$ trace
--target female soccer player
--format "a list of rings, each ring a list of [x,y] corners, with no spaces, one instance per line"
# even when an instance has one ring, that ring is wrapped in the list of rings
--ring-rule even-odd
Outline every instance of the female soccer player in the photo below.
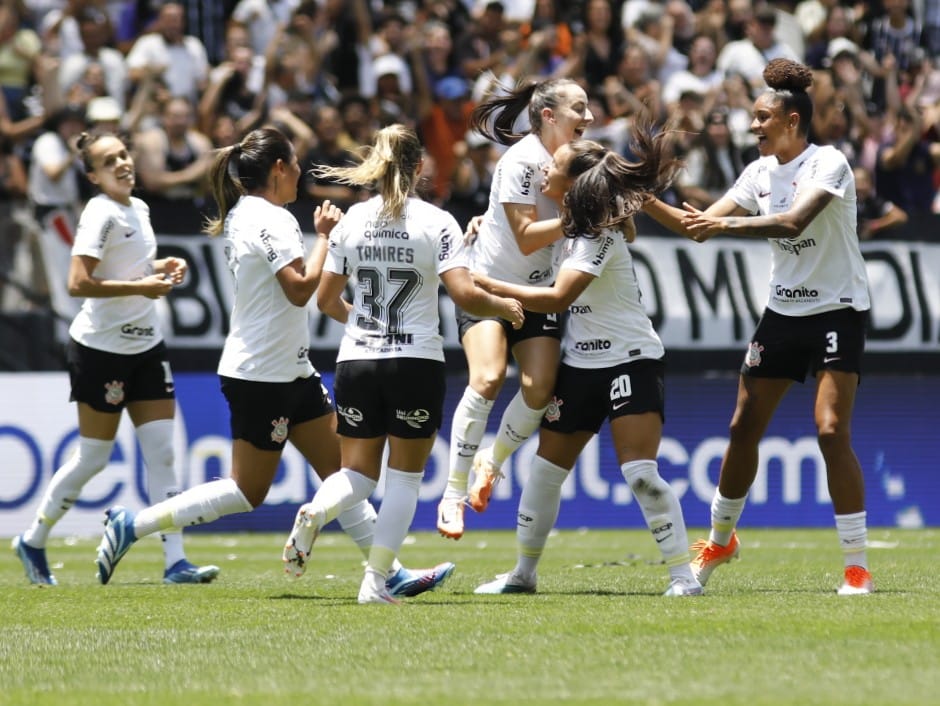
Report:
[[[186,261],[175,257],[155,259],[157,245],[146,203],[131,195],[135,184],[134,162],[125,144],[114,135],[82,133],[77,142],[89,181],[100,189],[82,211],[72,252],[68,283],[69,294],[86,299],[70,327],[67,354],[72,400],[77,402],[79,426],[78,450],[53,476],[30,527],[12,543],[31,583],[56,585],[44,549],[52,527],[73,506],[85,484],[109,463],[123,408],[128,409],[148,472],[148,493],[151,501],[161,501],[179,493],[173,442],[175,403],[174,385],[155,302],[182,281],[187,269]],[[164,583],[198,583],[211,581],[220,573],[217,566],[196,567],[186,560],[180,530],[161,527],[165,562]]]
[[[228,514],[250,511],[262,503],[274,479],[285,443],[290,440],[322,478],[339,469],[339,445],[335,434],[336,418],[330,396],[307,356],[309,336],[305,306],[319,285],[329,232],[342,214],[326,200],[313,214],[318,238],[311,254],[305,258],[303,237],[297,219],[283,206],[296,200],[300,168],[291,142],[278,129],[264,128],[250,132],[240,143],[220,151],[211,172],[212,189],[220,216],[208,224],[207,233],[225,237],[230,267],[235,280],[235,299],[229,331],[218,368],[222,391],[229,403],[233,441],[231,477],[202,484],[135,514],[122,507],[110,508],[98,556],[99,581],[107,584],[117,564],[136,539],[161,529],[206,523]],[[423,572],[410,572],[391,558],[387,587],[398,595],[413,595],[433,587],[454,570],[450,562]],[[375,512],[364,496],[343,509],[339,522],[365,554],[371,544]]]
[[[343,469],[326,480],[310,504],[302,506],[284,551],[284,562],[297,573],[302,572],[318,533],[333,510],[370,494],[379,478],[386,443],[389,449],[383,500],[376,521],[374,539],[357,599],[361,603],[398,603],[386,589],[384,576],[406,536],[415,512],[421,480],[442,419],[445,388],[445,367],[438,311],[438,280],[442,281],[455,303],[475,315],[504,317],[515,329],[523,324],[522,306],[515,300],[495,297],[474,286],[462,252],[462,236],[456,220],[448,213],[414,196],[414,189],[422,164],[422,147],[415,133],[400,124],[381,129],[361,165],[345,168],[320,168],[317,172],[353,186],[377,185],[379,195],[352,207],[330,235],[329,252],[317,299],[320,310],[346,326],[337,359],[335,386]],[[353,301],[348,303],[342,297],[350,277],[354,278]]]
[[[438,511],[438,531],[445,537],[459,539],[464,531],[463,515],[471,463],[476,476],[469,494],[469,505],[478,512],[485,511],[503,463],[537,428],[551,396],[560,355],[561,325],[555,313],[527,313],[525,325],[519,331],[496,319],[473,316],[457,307],[458,332],[469,365],[469,382],[455,412],[451,431],[449,479]],[[541,193],[542,169],[558,147],[580,136],[593,120],[585,90],[571,79],[552,79],[522,87],[477,106],[472,117],[472,127],[491,139],[511,147],[500,157],[492,184],[489,203],[473,246],[471,269],[505,281],[523,285],[548,286],[553,280],[551,244],[559,237],[557,205]],[[504,382],[507,370],[507,352],[511,352],[519,367],[520,389],[504,411],[493,447],[479,450],[492,406]],[[517,134],[513,126],[525,110],[531,128],[527,135]]]
[[[675,231],[703,241],[722,233],[769,239],[773,255],[769,301],[748,347],[739,381],[737,403],[730,427],[730,442],[722,461],[719,482],[711,506],[710,539],[697,543],[693,568],[703,586],[715,568],[738,556],[740,545],[735,529],[758,468],[758,446],[778,404],[793,381],[803,382],[808,372],[816,378],[815,419],[818,441],[826,466],[837,531],[844,557],[844,579],[839,595],[868,594],[874,590],[866,555],[867,531],[862,470],[851,444],[851,420],[858,386],[870,303],[866,269],[856,234],[856,191],[851,167],[839,150],[807,142],[814,104],[807,90],[813,82],[810,68],[791,60],[777,59],[770,62],[762,73],[768,89],[755,100],[751,128],[758,140],[760,158],[749,165],[733,187],[718,201],[703,212],[686,205],[686,212],[651,199],[643,210]]]
[[[581,140],[558,147],[543,179],[542,192],[562,204],[562,225],[566,238],[556,246],[556,281],[548,288],[506,283],[474,272],[474,278],[486,291],[519,299],[528,311],[560,313],[570,309],[571,314],[563,340],[563,358],[551,403],[541,424],[538,449],[520,499],[517,521],[517,562],[513,570],[475,589],[480,594],[531,593],[536,591],[537,566],[560,508],[561,488],[581,452],[607,418],[623,476],[631,488],[671,576],[666,596],[701,595],[702,587],[692,574],[685,525],[679,501],[671,486],[659,474],[656,460],[664,421],[664,348],[642,306],[633,262],[620,224],[631,223],[646,194],[666,189],[678,167],[667,155],[668,143],[663,137],[652,139],[647,124],[634,130],[633,152],[640,158],[633,163],[595,142]]]

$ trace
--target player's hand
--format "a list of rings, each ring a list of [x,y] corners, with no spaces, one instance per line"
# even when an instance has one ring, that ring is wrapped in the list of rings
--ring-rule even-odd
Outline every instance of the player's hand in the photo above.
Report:
[[[165,274],[154,274],[143,278],[137,282],[140,289],[140,294],[152,299],[157,299],[168,294],[172,289],[173,284],[165,278]]]
[[[328,237],[335,225],[339,223],[343,215],[342,210],[337,206],[328,200],[324,200],[322,204],[315,209],[313,218],[316,234]]]
[[[521,329],[525,318],[523,306],[519,301],[514,299],[504,298],[502,300],[505,310],[501,317],[510,322],[515,330]]]
[[[472,217],[468,223],[467,228],[464,234],[464,241],[465,245],[469,246],[473,244],[478,236],[484,217],[481,215]]]

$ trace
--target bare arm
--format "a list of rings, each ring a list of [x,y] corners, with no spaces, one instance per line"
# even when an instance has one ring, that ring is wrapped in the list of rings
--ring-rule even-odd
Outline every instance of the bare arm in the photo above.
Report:
[[[517,300],[493,295],[474,285],[468,269],[459,266],[441,273],[441,279],[451,298],[460,308],[475,316],[497,316],[509,321],[516,330],[521,327],[524,320],[523,306]]]
[[[694,239],[694,235],[687,226],[685,220],[690,211],[677,208],[666,203],[655,197],[645,202],[642,211],[659,223],[674,232],[687,238]],[[746,215],[747,211],[739,206],[731,198],[723,197],[703,211],[706,215],[717,216]],[[698,210],[689,204],[684,204],[685,209]]]
[[[758,238],[791,238],[800,235],[833,198],[833,194],[820,188],[812,188],[798,198],[786,212],[759,216],[716,216],[706,211],[691,210],[683,219],[688,231],[696,241],[701,242],[721,233]]]
[[[551,244],[562,237],[560,218],[537,221],[537,213],[535,205],[505,203],[503,207],[519,248],[524,255],[529,255],[546,246]]]
[[[138,295],[156,299],[169,293],[173,285],[172,281],[165,279],[164,274],[154,274],[134,281],[100,279],[94,276],[94,271],[100,261],[90,256],[80,255],[71,258],[68,280],[68,291],[71,296],[89,298],[105,298]]]
[[[327,271],[323,273],[320,285],[317,291],[317,304],[320,311],[342,324],[347,322],[351,305],[342,298],[348,280],[347,276]]]
[[[314,213],[314,225],[317,235],[312,251],[305,263],[301,258],[297,258],[276,273],[276,277],[287,299],[295,306],[302,307],[306,305],[318,287],[322,278],[323,268],[329,245],[329,234],[342,216],[341,210],[326,200],[321,206],[317,206]]]
[[[508,283],[477,273],[473,273],[473,279],[479,287],[497,296],[509,297],[519,300],[526,310],[542,313],[560,313],[566,311],[571,305],[595,279],[594,275],[572,269],[562,269],[551,287],[538,287]]]

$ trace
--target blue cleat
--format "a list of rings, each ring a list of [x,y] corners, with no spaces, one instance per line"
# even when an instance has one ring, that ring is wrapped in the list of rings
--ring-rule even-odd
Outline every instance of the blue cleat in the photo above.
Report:
[[[444,583],[452,574],[457,566],[451,562],[445,562],[428,569],[410,570],[403,567],[386,580],[386,588],[391,597],[413,597],[430,590],[433,590]]]
[[[212,565],[197,567],[184,558],[174,564],[171,568],[167,569],[164,574],[163,583],[168,584],[189,584],[210,583],[219,575],[220,571],[219,567]]]
[[[57,582],[49,569],[46,557],[45,548],[36,548],[26,544],[21,535],[14,538],[11,545],[24,567],[28,579],[32,584],[56,586]]]
[[[102,584],[107,584],[112,576],[117,564],[137,539],[134,530],[134,514],[129,510],[121,506],[114,506],[106,511],[105,531],[97,550],[96,562],[98,569],[97,577]]]

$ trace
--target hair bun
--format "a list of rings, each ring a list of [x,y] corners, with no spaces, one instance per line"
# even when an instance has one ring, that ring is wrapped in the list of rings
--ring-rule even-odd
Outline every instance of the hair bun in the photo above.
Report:
[[[789,59],[779,58],[770,61],[764,69],[763,78],[768,87],[775,90],[788,90],[794,92],[806,92],[813,82],[812,71],[805,65]]]

